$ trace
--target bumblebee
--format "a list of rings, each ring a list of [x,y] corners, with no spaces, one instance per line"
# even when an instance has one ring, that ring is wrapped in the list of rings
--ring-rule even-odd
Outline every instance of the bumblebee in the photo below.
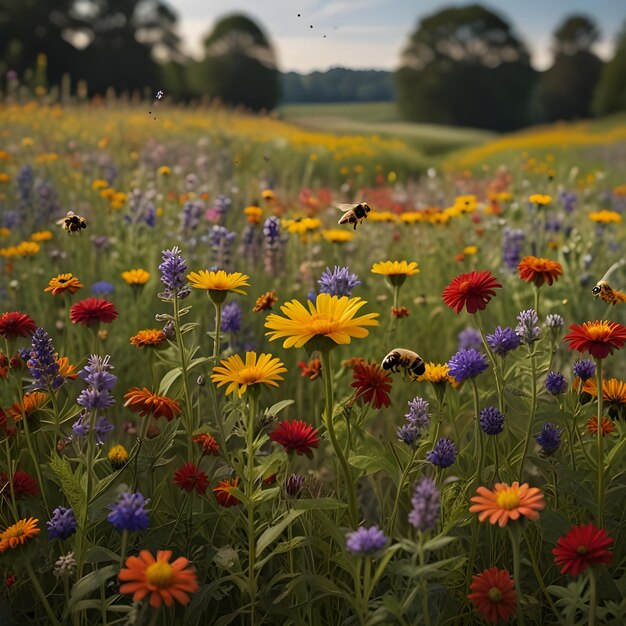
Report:
[[[84,218],[76,214],[70,210],[65,217],[57,221],[56,223],[64,228],[64,229],[68,234],[79,233],[83,229],[87,228],[86,222]]]
[[[401,348],[394,348],[383,360],[381,366],[383,370],[389,370],[392,372],[398,372],[401,368],[413,378],[417,378],[425,373],[425,365],[423,359],[415,352]]]
[[[621,302],[626,302],[626,294],[622,291],[612,288],[607,280],[600,280],[592,290],[592,294],[596,297],[598,297],[605,302],[614,305]]]
[[[358,224],[361,224],[366,218],[371,209],[367,203],[364,202],[356,204],[341,204],[337,205],[338,209],[344,212],[343,216],[339,219],[338,224],[342,225],[346,223],[354,225],[354,230],[356,230]]]

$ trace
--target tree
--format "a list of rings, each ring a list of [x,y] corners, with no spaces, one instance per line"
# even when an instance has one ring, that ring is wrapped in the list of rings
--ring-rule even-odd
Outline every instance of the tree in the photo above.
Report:
[[[535,115],[539,121],[565,120],[588,117],[591,112],[591,103],[594,90],[601,74],[603,63],[591,49],[599,37],[599,32],[595,24],[591,19],[581,15],[576,15],[568,18],[555,30],[553,43],[554,57],[553,65],[543,73],[538,83],[534,101]]]
[[[402,55],[401,66],[395,75],[398,92],[398,104],[403,115],[412,120],[472,126],[501,130],[518,128],[526,123],[528,96],[536,75],[530,64],[529,55],[523,43],[515,36],[509,24],[496,14],[479,5],[445,9],[421,20]]]
[[[263,31],[250,19],[243,15],[235,14],[223,18],[216,24],[212,32],[205,40],[205,66],[206,78],[209,94],[230,105],[243,105],[253,110],[273,109],[277,103],[280,93],[280,77],[273,48]]]
[[[626,22],[618,38],[613,59],[605,65],[596,89],[594,95],[592,106],[593,112],[597,115],[607,115],[616,112],[626,110],[626,82],[623,80],[626,75]]]

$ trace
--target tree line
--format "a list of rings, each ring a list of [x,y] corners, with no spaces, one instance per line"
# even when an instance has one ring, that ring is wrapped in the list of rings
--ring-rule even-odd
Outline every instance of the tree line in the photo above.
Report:
[[[626,24],[618,37],[613,58],[605,64],[593,51],[601,33],[591,17],[573,14],[555,29],[552,40],[552,66],[540,73],[531,66],[529,50],[510,24],[496,13],[480,5],[445,8],[419,20],[403,51],[397,72],[353,71],[341,68],[305,75],[279,73],[275,52],[268,35],[253,21],[244,15],[232,14],[218,21],[203,41],[203,59],[195,60],[183,54],[176,28],[177,15],[164,0],[1,0],[0,13],[0,88],[17,79],[29,85],[46,88],[58,84],[69,74],[72,88],[84,80],[90,95],[103,94],[110,88],[123,92],[162,89],[172,98],[183,100],[207,98],[256,110],[273,110],[283,100],[317,102],[397,100],[399,111],[408,120],[509,130],[536,123],[604,115],[626,109]]]

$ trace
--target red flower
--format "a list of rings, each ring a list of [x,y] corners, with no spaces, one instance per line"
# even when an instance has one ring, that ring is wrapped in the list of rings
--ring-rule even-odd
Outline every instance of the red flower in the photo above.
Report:
[[[577,576],[585,571],[589,565],[600,564],[609,564],[612,559],[612,553],[609,548],[613,543],[613,539],[607,535],[606,531],[591,524],[574,526],[562,537],[558,540],[556,546],[552,551],[555,557],[555,564],[561,568],[561,573]]]
[[[212,490],[215,495],[218,502],[221,506],[228,507],[235,506],[240,502],[236,497],[231,494],[232,489],[237,487],[239,482],[239,478],[235,478],[233,479],[229,479],[219,482],[217,486]]]
[[[9,360],[7,356],[0,352],[0,379],[8,378],[9,366]]]
[[[538,287],[546,283],[551,286],[563,272],[563,268],[560,263],[544,258],[540,258],[533,256],[527,256],[522,259],[518,266],[520,279],[529,283],[531,282]]]
[[[6,578],[5,579],[5,584],[6,588],[10,589],[13,586],[17,579],[15,575],[13,574],[7,574]]]
[[[174,483],[181,489],[187,492],[191,492],[195,490],[198,494],[203,494],[206,492],[208,485],[208,476],[203,472],[193,463],[187,463],[177,469],[174,475]]]
[[[355,364],[353,370],[353,376],[354,382],[350,385],[357,390],[356,398],[363,399],[364,402],[371,404],[374,408],[379,409],[383,406],[387,407],[391,404],[389,393],[392,387],[391,383],[392,379],[377,363],[371,363],[361,362]]]
[[[318,358],[312,358],[307,362],[303,361],[299,361],[297,364],[301,371],[301,377],[308,377],[311,381],[315,380],[321,376],[321,360]]]
[[[318,448],[320,444],[320,440],[317,436],[318,432],[314,427],[301,420],[292,420],[292,422],[286,421],[281,422],[270,434],[270,438],[277,443],[283,446],[286,452],[289,453],[296,451],[298,455],[306,454],[310,458],[314,457],[311,448]]]
[[[472,577],[471,592],[468,597],[482,617],[489,622],[495,623],[501,620],[506,621],[516,612],[516,594],[513,581],[508,571],[494,567]]]
[[[38,496],[40,493],[36,480],[26,472],[18,470],[14,472],[12,479],[13,487],[13,492],[16,500],[26,495],[34,496]],[[11,489],[8,481],[9,477],[7,473],[3,472],[0,476],[0,494],[5,498],[10,499],[11,493]]]
[[[0,315],[0,336],[10,339],[15,339],[19,336],[26,337],[33,334],[37,327],[35,321],[29,316],[20,312],[6,312]]]
[[[93,326],[102,323],[110,323],[118,317],[118,312],[115,306],[107,300],[90,297],[82,300],[71,306],[70,311],[70,318],[73,323],[79,323],[88,326]]]
[[[497,282],[497,278],[488,271],[472,272],[468,273],[464,273],[454,278],[444,290],[442,294],[442,298],[445,304],[451,308],[458,314],[465,306],[468,313],[474,314],[479,310],[484,310],[487,304],[496,293],[494,290],[503,286]]]
[[[213,455],[217,456],[219,451],[219,446],[217,442],[214,437],[207,433],[202,433],[191,438],[193,442],[199,444],[202,450],[202,454],[208,456],[212,454]]]
[[[569,349],[581,352],[588,352],[593,358],[602,359],[613,353],[614,349],[623,347],[626,342],[626,327],[616,322],[610,321],[596,321],[592,322],[586,322],[581,325],[573,324],[569,326],[570,332],[563,339],[570,342]]]
[[[137,387],[133,387],[123,396],[126,400],[124,406],[129,408],[133,412],[137,413],[143,417],[150,414],[157,418],[165,416],[168,422],[180,414],[182,410],[178,402],[170,398],[153,393],[146,388],[141,389]]]

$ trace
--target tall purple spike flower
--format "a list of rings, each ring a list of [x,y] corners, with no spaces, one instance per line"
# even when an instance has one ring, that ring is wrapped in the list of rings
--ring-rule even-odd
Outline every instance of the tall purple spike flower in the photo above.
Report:
[[[441,498],[440,493],[436,486],[435,481],[428,477],[424,477],[414,484],[413,494],[411,498],[412,509],[409,513],[408,518],[409,523],[422,532],[426,532],[435,528],[437,524],[440,514],[440,506]]]
[[[419,397],[415,397],[414,399],[408,402],[409,410],[405,415],[406,423],[397,429],[397,436],[399,440],[411,447],[417,443],[421,436],[424,429],[428,426],[430,418],[428,411],[429,402]]]
[[[525,239],[525,234],[523,230],[506,227],[503,232],[504,237],[503,244],[503,261],[505,266],[512,271],[516,270],[519,263],[522,257],[522,250]]]
[[[30,357],[27,362],[27,366],[33,379],[33,389],[46,389],[49,387],[54,390],[61,386],[65,379],[59,373],[59,365],[55,359],[56,354],[52,343],[52,339],[42,327],[36,329],[32,339],[32,347],[30,353]]]
[[[279,217],[271,216],[265,220],[263,228],[264,246],[264,258],[263,256],[264,269],[267,274],[274,275],[279,271],[280,267],[281,245],[281,230]]]
[[[210,248],[211,256],[210,254],[211,265],[229,271],[231,267],[232,249],[236,234],[223,226],[219,225],[213,225],[209,231],[207,238]]]
[[[348,267],[335,266],[332,272],[328,266],[318,281],[320,288],[320,293],[327,293],[332,296],[351,296],[352,290],[357,286],[361,284],[356,274],[350,272]]]
[[[539,338],[540,329],[538,325],[538,317],[536,312],[533,308],[527,310],[521,311],[517,317],[518,325],[516,326],[515,331],[522,343],[529,345]]]
[[[159,298],[165,301],[172,301],[175,297],[179,299],[184,299],[190,294],[191,289],[186,280],[187,265],[178,247],[162,251],[162,256],[163,262],[158,266],[161,273],[161,281],[165,286],[165,290],[159,294]]]

